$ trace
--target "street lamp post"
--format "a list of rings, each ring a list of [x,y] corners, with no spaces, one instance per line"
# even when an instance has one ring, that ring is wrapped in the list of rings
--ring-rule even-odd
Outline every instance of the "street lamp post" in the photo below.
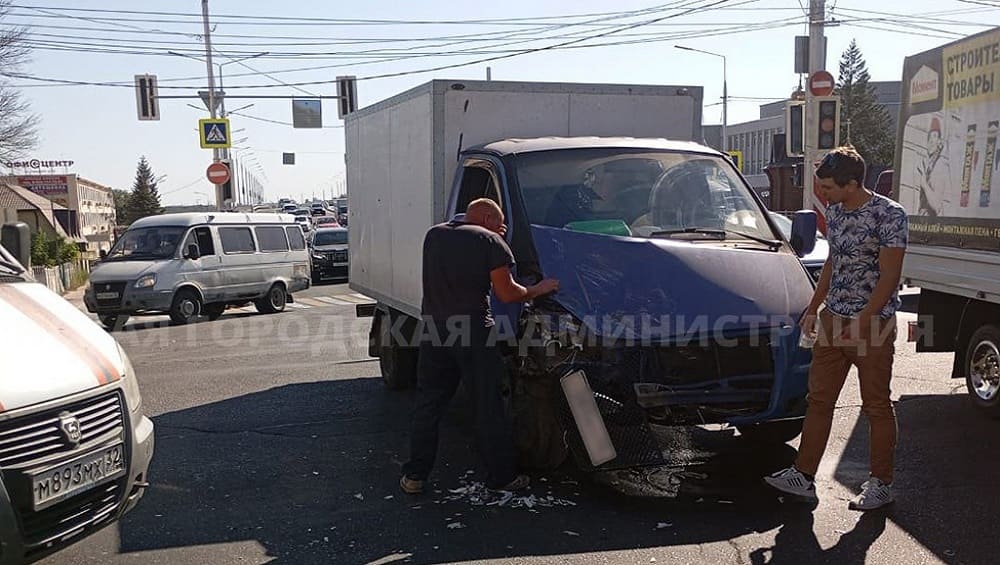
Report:
[[[722,104],[723,108],[722,123],[722,152],[728,151],[727,125],[728,119],[728,115],[727,111],[728,107],[727,74],[726,56],[721,54],[679,45],[675,45],[675,48],[688,51],[696,52],[713,56],[720,57],[723,63],[723,87]]]

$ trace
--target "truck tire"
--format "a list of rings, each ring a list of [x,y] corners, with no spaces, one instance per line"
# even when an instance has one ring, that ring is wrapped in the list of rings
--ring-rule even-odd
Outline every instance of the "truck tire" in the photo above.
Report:
[[[193,321],[200,315],[202,306],[201,300],[197,292],[189,288],[183,288],[175,293],[169,313],[171,321],[176,324],[187,324]]]
[[[985,325],[976,330],[970,339],[966,354],[965,368],[966,382],[967,389],[971,400],[976,407],[991,417],[1000,419],[1000,327],[993,325]]]
[[[268,291],[266,295],[254,301],[255,307],[260,313],[276,313],[284,310],[288,301],[288,296],[284,286],[280,283],[275,283]]]
[[[742,437],[749,441],[766,444],[777,444],[786,443],[794,439],[801,433],[804,420],[802,417],[797,419],[773,421],[746,425],[736,427]]]
[[[412,387],[416,380],[418,353],[417,349],[404,347],[392,343],[391,334],[392,321],[390,314],[379,312],[379,361],[383,382],[388,390],[402,390]]]

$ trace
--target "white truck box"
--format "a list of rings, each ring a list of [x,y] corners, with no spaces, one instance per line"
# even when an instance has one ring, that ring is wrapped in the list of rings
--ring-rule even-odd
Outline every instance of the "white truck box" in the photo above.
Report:
[[[701,142],[702,87],[435,80],[346,116],[345,123],[347,184],[350,204],[350,288],[412,316],[419,316],[422,293],[422,240],[427,228],[443,220],[460,152],[465,148],[502,139],[556,136],[621,136],[662,138]]]

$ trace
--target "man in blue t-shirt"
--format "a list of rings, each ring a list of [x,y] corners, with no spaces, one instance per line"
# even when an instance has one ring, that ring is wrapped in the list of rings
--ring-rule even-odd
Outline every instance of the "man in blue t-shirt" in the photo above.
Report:
[[[525,288],[513,279],[514,256],[505,241],[504,213],[494,201],[485,198],[470,202],[463,220],[455,220],[432,227],[425,236],[423,250],[423,310],[424,334],[419,350],[417,400],[413,418],[410,459],[404,466],[399,486],[408,494],[420,494],[437,455],[439,425],[460,382],[464,384],[474,411],[477,448],[486,468],[486,483],[489,488],[510,491],[527,488],[530,478],[518,473],[510,422],[503,398],[503,384],[506,366],[493,334],[494,324],[489,298],[491,289],[503,303],[525,302],[558,290],[558,282],[550,278]]]
[[[772,487],[787,493],[816,499],[814,478],[830,434],[836,402],[852,365],[858,368],[863,411],[869,419],[871,477],[861,485],[861,493],[850,502],[850,509],[871,510],[892,503],[893,461],[897,430],[890,389],[896,331],[896,312],[900,305],[898,288],[908,234],[907,214],[899,204],[864,187],[865,162],[852,147],[841,147],[830,152],[823,160],[816,172],[820,187],[830,204],[827,210],[827,235],[830,251],[812,300],[801,321],[802,332],[818,333],[809,376],[808,406],[797,459],[793,466],[764,478]]]

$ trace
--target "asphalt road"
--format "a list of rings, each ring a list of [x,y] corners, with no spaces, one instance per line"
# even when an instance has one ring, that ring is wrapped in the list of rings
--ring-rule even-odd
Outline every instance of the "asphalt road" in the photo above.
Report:
[[[816,507],[780,498],[760,484],[762,474],[786,466],[794,457],[793,445],[768,450],[746,443],[727,430],[662,430],[682,444],[673,475],[652,477],[680,489],[676,498],[636,498],[622,495],[571,468],[534,477],[533,498],[485,506],[473,484],[479,474],[468,423],[459,411],[449,417],[442,432],[442,453],[428,494],[408,498],[397,487],[400,463],[405,458],[410,394],[385,392],[379,379],[377,363],[366,355],[368,320],[357,320],[345,285],[324,285],[302,293],[299,307],[280,314],[227,313],[220,321],[170,328],[159,320],[132,322],[118,337],[133,358],[144,395],[144,408],[156,424],[156,451],[150,476],[152,485],[137,509],[124,519],[44,562],[50,564],[185,564],[438,563],[541,564],[559,563],[846,564],[996,563],[993,544],[1000,507],[996,478],[1000,459],[1000,424],[970,411],[962,382],[949,380],[950,354],[915,354],[912,344],[899,343],[893,390],[900,423],[895,506],[864,515],[847,510],[847,501],[867,474],[867,430],[853,378],[840,401],[830,447],[819,475],[820,502]]]

